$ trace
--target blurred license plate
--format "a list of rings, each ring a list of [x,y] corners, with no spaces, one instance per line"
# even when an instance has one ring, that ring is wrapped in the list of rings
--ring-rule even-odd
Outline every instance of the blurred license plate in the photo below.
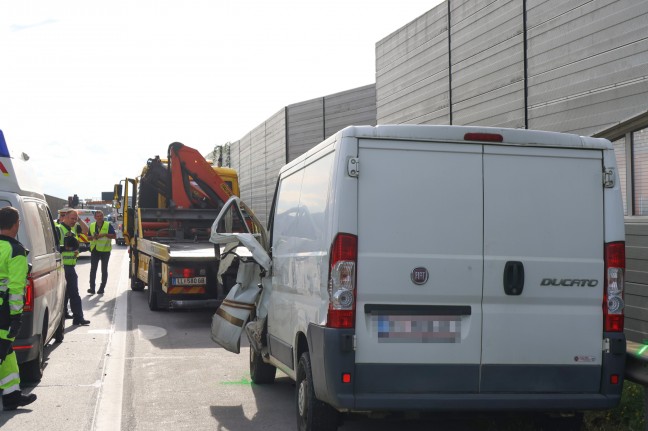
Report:
[[[206,277],[190,277],[188,278],[172,278],[172,285],[182,285],[186,286],[195,285],[201,285],[206,284]]]

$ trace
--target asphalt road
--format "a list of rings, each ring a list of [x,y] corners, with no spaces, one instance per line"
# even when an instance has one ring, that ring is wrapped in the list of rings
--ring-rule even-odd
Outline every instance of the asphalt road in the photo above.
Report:
[[[281,431],[296,429],[294,383],[278,371],[276,384],[267,386],[251,385],[248,369],[248,345],[243,339],[240,356],[227,352],[212,342],[209,336],[212,310],[191,311],[153,312],[148,309],[146,292],[134,292],[129,289],[127,270],[128,259],[125,247],[114,247],[109,266],[109,280],[105,295],[88,295],[89,255],[82,255],[77,266],[85,316],[92,323],[88,326],[73,326],[68,319],[64,342],[47,346],[45,376],[38,385],[24,387],[24,391],[38,394],[38,400],[28,407],[11,412],[0,412],[0,426],[3,431],[55,430],[76,431],[164,430]],[[340,431],[423,430],[465,430],[516,429],[533,424],[533,419],[524,417],[511,419],[503,416],[475,417],[462,414],[450,417],[438,415],[426,419],[390,418],[383,419],[351,418],[340,427]]]

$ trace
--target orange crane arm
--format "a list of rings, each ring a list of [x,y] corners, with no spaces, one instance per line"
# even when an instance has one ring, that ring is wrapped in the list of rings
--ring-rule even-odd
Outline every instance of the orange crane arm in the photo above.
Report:
[[[168,162],[171,174],[172,200],[177,208],[221,208],[224,204],[233,194],[230,188],[199,152],[178,142],[174,142],[168,147]]]

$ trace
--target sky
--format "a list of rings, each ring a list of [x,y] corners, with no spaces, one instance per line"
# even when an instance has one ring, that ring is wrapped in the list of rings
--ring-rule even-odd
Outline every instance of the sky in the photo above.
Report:
[[[114,0],[108,3],[89,0],[30,0],[3,3],[0,7],[0,125],[13,158],[25,153],[46,194],[62,198],[76,194],[82,199],[98,199],[122,178],[138,176],[147,159],[159,155],[165,158],[168,145],[176,140],[205,154],[216,146],[237,140],[285,106],[375,83],[375,43],[438,5],[442,0],[272,0]]]

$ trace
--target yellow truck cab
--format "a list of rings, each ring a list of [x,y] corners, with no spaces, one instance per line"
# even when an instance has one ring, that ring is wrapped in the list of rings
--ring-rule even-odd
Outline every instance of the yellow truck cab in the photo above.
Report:
[[[53,337],[57,343],[64,339],[65,322],[64,315],[65,280],[60,253],[57,248],[57,232],[52,215],[40,186],[35,179],[33,171],[27,167],[26,158],[11,158],[2,131],[0,130],[0,207],[11,206],[18,209],[21,221],[17,239],[29,250],[28,259],[31,269],[27,279],[21,329],[12,347],[16,353],[20,369],[21,377],[24,381],[38,381],[43,375],[44,348]]]

